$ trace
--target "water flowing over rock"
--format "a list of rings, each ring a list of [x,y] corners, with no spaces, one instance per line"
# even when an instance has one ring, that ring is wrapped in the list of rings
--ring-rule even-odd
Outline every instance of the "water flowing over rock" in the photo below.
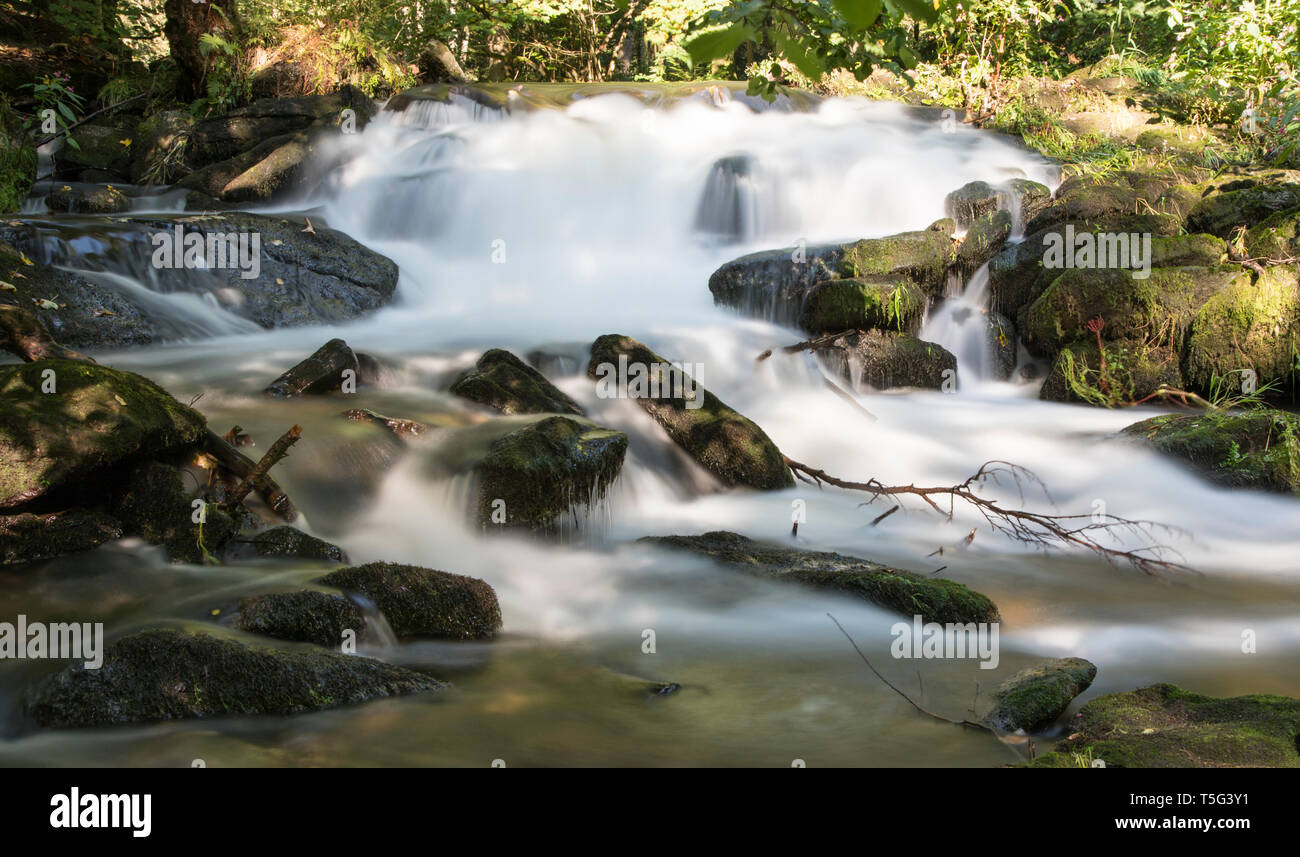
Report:
[[[380,698],[441,690],[445,684],[412,670],[361,657],[316,651],[286,651],[248,645],[206,633],[189,633],[169,628],[137,632],[110,645],[102,667],[87,670],[80,663],[46,679],[28,693],[25,706],[28,717],[44,728],[75,728],[230,715],[291,714],[334,708]]]
[[[684,550],[710,558],[723,565],[752,574],[830,590],[861,598],[905,616],[921,615],[924,621],[942,623],[993,622],[999,619],[998,609],[988,598],[958,583],[940,578],[926,577],[837,553],[806,550],[753,540],[733,532],[717,531],[698,536],[645,537],[640,542],[671,549]]]
[[[779,450],[760,427],[723,403],[693,378],[689,388],[680,369],[672,372],[670,363],[637,340],[616,334],[600,336],[593,344],[587,375],[594,380],[614,381],[621,365],[636,367],[659,378],[661,388],[656,396],[634,394],[624,387],[611,391],[616,395],[630,397],[659,424],[673,441],[726,486],[778,490],[794,486],[793,478]],[[680,383],[672,384],[673,375],[679,376]],[[616,387],[628,379],[615,381]],[[702,402],[688,397],[702,397]]]
[[[856,386],[864,386],[877,390],[900,388],[942,389],[947,381],[955,380],[958,367],[957,359],[945,349],[933,343],[925,342],[910,334],[893,331],[872,330],[852,332],[838,338],[828,348],[818,351],[832,369]]]

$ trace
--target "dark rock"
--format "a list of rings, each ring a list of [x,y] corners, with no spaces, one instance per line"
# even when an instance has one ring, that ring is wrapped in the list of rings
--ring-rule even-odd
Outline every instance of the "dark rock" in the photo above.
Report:
[[[1022,730],[1029,732],[1041,731],[1056,721],[1065,711],[1073,699],[1089,688],[1097,673],[1096,665],[1081,658],[1064,658],[1051,660],[1020,671],[1000,686],[993,696],[993,708],[983,719],[993,729],[1007,732]]]
[[[967,228],[976,221],[986,216],[990,216],[999,209],[999,194],[995,188],[984,181],[973,181],[947,195],[944,204],[946,214],[954,220],[958,228],[963,229]]]
[[[398,637],[431,637],[466,640],[491,638],[500,630],[502,622],[497,596],[490,586],[480,579],[415,566],[376,562],[332,572],[319,580],[321,584],[364,595],[374,603]]]
[[[126,636],[109,647],[104,664],[97,670],[76,665],[46,679],[27,694],[25,709],[34,722],[45,728],[74,728],[229,715],[292,714],[327,709],[374,699],[443,689],[446,685],[415,671],[362,657],[317,651],[285,651],[248,645],[209,634],[157,628]]]
[[[316,95],[293,98],[273,98],[261,99],[221,116],[199,122],[190,133],[190,158],[193,166],[202,166],[230,158],[269,139],[305,129],[318,121],[338,114],[347,108],[356,112],[358,128],[363,127],[377,109],[371,100],[354,87],[344,86],[340,91],[326,95]]]
[[[998,211],[980,218],[971,223],[959,246],[957,254],[957,263],[968,277],[1000,251],[1012,232],[1012,215],[1005,211]]]
[[[506,414],[553,413],[581,415],[585,413],[579,405],[552,384],[540,373],[509,352],[501,349],[493,349],[484,353],[477,362],[475,368],[461,375],[450,387],[450,393],[487,406]]]
[[[999,620],[998,608],[986,597],[950,580],[921,576],[857,558],[830,552],[809,551],[751,539],[733,532],[719,531],[696,536],[643,537],[640,542],[706,556],[723,565],[763,577],[833,590],[858,597],[905,616],[921,615],[924,621],[942,623],[991,622]]]
[[[190,170],[184,165],[180,147],[194,124],[194,120],[187,110],[165,110],[140,121],[135,130],[132,138],[130,176],[132,182],[138,184],[171,184]]]
[[[740,257],[721,266],[710,276],[709,287],[716,304],[733,308],[745,315],[793,326],[798,322],[807,291],[817,283],[838,277],[838,269],[844,254],[844,245],[823,245],[761,252]]]
[[[203,416],[175,400],[161,388],[141,376],[97,365],[65,360],[46,360],[34,363],[0,366],[0,393],[6,405],[0,412],[0,508],[10,509],[72,489],[106,470],[188,449],[202,438],[207,428]],[[54,392],[41,392],[52,378]]]
[[[857,331],[836,339],[829,348],[818,351],[832,368],[856,386],[864,385],[877,390],[900,388],[941,389],[945,379],[956,379],[957,363],[956,357],[939,345],[923,341],[910,334],[891,331]]]
[[[659,397],[639,396],[634,399],[665,431],[674,442],[727,487],[743,486],[763,490],[778,490],[794,486],[793,478],[779,450],[760,427],[720,401],[697,381],[689,391],[683,381],[680,389],[672,389],[665,372],[662,377]],[[665,367],[668,362],[635,339],[615,334],[600,336],[593,344],[587,375],[599,383],[615,381],[621,357],[629,367]],[[630,395],[626,388],[608,391],[614,395]],[[692,397],[703,397],[702,404]]]
[[[39,561],[92,549],[102,544],[119,538],[123,535],[122,526],[116,519],[97,511],[80,509],[71,509],[63,512],[31,514],[0,515],[0,566]]]
[[[928,295],[936,297],[942,296],[946,289],[948,267],[956,261],[956,248],[950,231],[929,229],[874,239],[864,239],[845,246],[839,266],[841,276],[855,278],[902,275],[914,282]]]
[[[350,380],[354,385],[357,380],[359,365],[355,354],[344,340],[336,338],[331,340],[311,355],[281,375],[264,390],[264,394],[277,398],[288,398],[300,395],[318,395],[338,391]]]
[[[226,562],[236,562],[254,559],[286,559],[344,563],[349,562],[346,553],[339,547],[289,526],[278,526],[250,536],[235,536],[228,542],[224,558]]]
[[[154,461],[139,465],[128,478],[113,507],[113,512],[123,523],[126,532],[143,538],[150,543],[163,546],[172,562],[195,564],[215,564],[236,528],[234,520],[217,506],[195,498],[185,491],[179,469],[170,465]],[[196,501],[202,503],[201,511],[194,505]],[[203,520],[195,521],[196,514]]]
[[[263,595],[243,598],[239,603],[238,613],[232,624],[236,629],[284,640],[311,643],[328,648],[339,649],[342,645],[347,631],[353,632],[352,642],[360,642],[366,638],[366,620],[360,607],[345,597],[309,590]]]
[[[121,191],[111,185],[95,186],[80,186],[76,188],[66,185],[53,188],[47,200],[47,206],[51,212],[59,213],[90,214],[110,214],[119,213],[129,210],[131,204],[129,198]]]

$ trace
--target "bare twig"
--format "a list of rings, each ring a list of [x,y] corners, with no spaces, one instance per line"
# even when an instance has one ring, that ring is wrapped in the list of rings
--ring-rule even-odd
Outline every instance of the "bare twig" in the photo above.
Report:
[[[255,483],[286,455],[291,447],[300,439],[302,430],[300,425],[295,424],[272,445],[253,468],[238,484],[227,497],[223,505],[229,511],[235,509],[253,488]]]

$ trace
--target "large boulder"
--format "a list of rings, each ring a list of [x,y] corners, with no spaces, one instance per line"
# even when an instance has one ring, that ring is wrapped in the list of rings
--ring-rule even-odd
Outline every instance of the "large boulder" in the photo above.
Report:
[[[306,129],[319,121],[334,117],[348,109],[354,111],[358,130],[377,112],[374,103],[356,88],[346,85],[337,92],[325,95],[315,95],[292,98],[264,98],[220,116],[197,123],[190,132],[189,157],[191,165],[198,167],[225,160],[250,149],[266,140]]]
[[[66,360],[45,360],[34,363],[0,366],[0,395],[6,404],[0,411],[0,509],[11,509],[62,493],[74,493],[85,481],[117,467],[185,450],[198,442],[207,430],[203,416],[172,398],[166,391],[139,375],[102,366]]]
[[[311,355],[282,374],[263,391],[265,395],[275,398],[289,398],[301,395],[317,395],[340,391],[349,380],[354,384],[359,383],[360,364],[357,356],[343,339],[336,338],[329,341]]]
[[[1199,414],[1163,415],[1147,419],[1126,427],[1123,435],[1143,442],[1165,454],[1181,459],[1209,480],[1226,487],[1259,489],[1300,495],[1300,416],[1276,409],[1261,407],[1238,413],[1215,411]]]
[[[1187,216],[1188,231],[1209,233],[1230,240],[1238,227],[1251,228],[1264,221],[1274,214],[1300,206],[1300,184],[1291,183],[1263,184],[1211,194],[1200,201]]]
[[[416,566],[374,562],[365,565],[341,569],[318,579],[320,584],[363,595],[372,601],[398,637],[428,637],[465,640],[491,638],[501,629],[502,618],[497,595],[488,584],[479,579]]]
[[[100,117],[74,129],[71,136],[76,146],[66,145],[55,156],[55,176],[61,179],[80,179],[88,171],[98,174],[105,173],[114,179],[126,182],[130,177],[131,144],[136,122],[135,117],[124,115]]]
[[[1028,732],[1041,731],[1055,722],[1065,711],[1073,699],[1088,689],[1097,673],[1096,666],[1083,658],[1062,658],[1047,661],[1020,671],[999,686],[992,698],[992,708],[983,718],[986,723],[995,729],[1006,732],[1021,730]]]
[[[598,383],[598,395],[629,396],[660,425],[672,440],[725,486],[775,490],[793,487],[793,478],[780,451],[760,427],[722,402],[705,388],[680,369],[669,370],[670,363],[637,340],[616,334],[600,336],[593,344],[586,374]],[[636,369],[660,379],[658,396],[637,395],[628,382]],[[627,378],[617,379],[620,365],[628,366]],[[601,383],[617,388],[600,391]],[[679,383],[672,382],[675,374]]]
[[[239,601],[237,614],[232,621],[232,626],[243,631],[289,641],[311,643],[328,648],[339,649],[345,641],[360,642],[367,638],[365,614],[357,604],[345,597],[312,590],[303,590],[289,593],[274,593],[243,598]]]
[[[1293,393],[1297,374],[1297,333],[1300,328],[1300,283],[1294,266],[1274,266],[1252,276],[1244,273],[1214,295],[1200,307],[1192,321],[1187,344],[1184,371],[1188,384],[1197,390],[1208,392],[1218,388],[1239,388],[1246,372],[1253,373],[1252,381],[1256,389],[1272,382],[1281,386],[1272,394],[1279,398],[1288,386]]]
[[[382,698],[443,689],[444,683],[409,669],[365,658],[321,651],[285,651],[249,645],[207,633],[188,633],[168,628],[137,632],[112,643],[99,669],[86,669],[81,663],[50,676],[29,691],[25,703],[26,714],[44,728],[75,728],[230,715],[284,715],[327,709]]]
[[[122,537],[123,531],[121,523],[107,514],[93,510],[72,509],[64,511],[47,513],[21,513],[13,515],[0,515],[0,566],[40,561],[92,549],[102,544]]]
[[[163,548],[171,562],[195,564],[217,564],[227,542],[237,529],[234,519],[215,505],[200,499],[201,508],[194,505],[196,498],[185,490],[180,470],[163,462],[151,461],[138,465],[128,476],[115,496],[112,509],[127,531]]]
[[[716,304],[734,309],[746,315],[793,326],[798,323],[807,291],[818,283],[837,277],[844,250],[844,245],[835,244],[764,251],[743,256],[726,263],[713,272],[709,279],[709,288]]]
[[[464,373],[451,384],[450,393],[486,406],[505,414],[555,413],[560,414],[584,415],[584,411],[578,404],[548,381],[543,375],[510,352],[502,349],[491,349],[481,356],[473,369]]]
[[[1274,695],[1259,694],[1228,698],[1217,698],[1189,692],[1170,684],[1159,684],[1128,692],[1107,694],[1085,704],[1071,723],[1071,735],[1052,752],[1039,756],[1030,764],[1035,767],[1086,767],[1099,762],[1107,767],[1142,768],[1189,768],[1300,767],[1300,700]]]
[[[899,388],[942,389],[945,383],[956,378],[957,358],[939,345],[921,340],[911,334],[894,331],[854,331],[836,339],[829,346],[818,350],[820,358],[855,387],[865,386],[877,390]]]
[[[828,280],[815,286],[807,293],[799,321],[800,328],[813,335],[839,332],[856,329],[873,329],[914,332],[919,328],[926,303],[925,296],[918,287],[905,277],[883,275]]]
[[[956,261],[956,246],[953,239],[954,221],[947,220],[938,222],[925,230],[902,233],[882,238],[861,240],[845,246],[839,266],[841,276],[855,278],[898,275],[906,277],[918,285],[926,295],[941,297],[946,289],[948,268]]]
[[[718,531],[696,536],[645,537],[640,542],[670,549],[681,550],[709,558],[727,567],[763,577],[831,590],[858,597],[905,616],[920,615],[925,622],[981,623],[998,621],[999,613],[995,604],[985,596],[953,581],[917,575],[858,558],[831,552],[817,552],[753,540],[732,532]]]

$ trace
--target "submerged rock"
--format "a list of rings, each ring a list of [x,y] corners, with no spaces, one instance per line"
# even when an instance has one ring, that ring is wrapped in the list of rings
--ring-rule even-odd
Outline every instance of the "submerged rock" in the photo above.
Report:
[[[819,353],[832,369],[856,386],[864,385],[877,390],[900,388],[941,389],[946,379],[956,379],[957,363],[955,356],[937,344],[926,342],[908,333],[875,330],[854,332],[838,338],[826,349],[820,349]]]
[[[598,502],[620,472],[628,445],[627,435],[578,418],[554,417],[537,420],[494,440],[472,469],[477,485],[475,517],[479,525],[551,533],[564,528],[573,514]]]
[[[122,524],[111,516],[93,510],[71,509],[52,513],[0,515],[0,566],[39,561],[92,549],[102,544],[123,537]]]
[[[983,721],[995,729],[1007,732],[1022,730],[1029,732],[1041,731],[1055,722],[1068,707],[1073,699],[1089,688],[1097,673],[1096,666],[1083,658],[1064,658],[1050,660],[1018,672],[998,688],[993,697],[993,706]]]
[[[337,546],[290,526],[278,526],[250,536],[234,536],[227,544],[224,558],[226,562],[236,562],[254,559],[279,559],[347,563],[347,554]]]
[[[506,414],[553,413],[584,415],[583,409],[536,370],[507,350],[493,349],[484,353],[477,362],[474,369],[463,374],[450,386],[450,393],[487,406]]]
[[[200,441],[207,429],[203,416],[173,399],[166,391],[139,375],[93,364],[63,360],[45,360],[34,363],[0,366],[0,397],[5,402],[0,412],[0,509],[10,509],[63,492],[70,492],[112,468],[185,450]]]
[[[1221,699],[1185,691],[1171,684],[1158,684],[1128,692],[1104,695],[1085,704],[1071,725],[1074,734],[1050,753],[1044,754],[1028,764],[1034,767],[1088,767],[1099,760],[1108,767],[1142,768],[1245,767],[1300,767],[1300,700],[1281,696],[1260,694]]]
[[[172,629],[155,629],[135,633],[111,644],[100,669],[86,669],[79,663],[42,681],[27,694],[25,711],[39,726],[47,728],[74,728],[229,715],[292,714],[327,709],[374,699],[443,689],[447,685],[413,670],[365,658],[320,651],[285,651],[248,645],[206,633],[189,633]]]
[[[1286,493],[1300,493],[1300,416],[1271,408],[1261,407],[1238,413],[1215,411],[1198,414],[1162,415],[1135,423],[1123,429],[1122,435],[1143,441],[1161,452],[1181,459],[1211,481],[1228,487],[1260,489]]]
[[[240,600],[237,615],[231,625],[240,630],[284,640],[311,643],[328,648],[338,649],[344,644],[345,632],[352,631],[352,642],[360,642],[366,638],[366,620],[360,607],[345,597],[312,590],[247,597]]]
[[[420,437],[432,430],[432,426],[413,420],[389,417],[377,413],[368,409],[351,409],[342,413],[346,419],[356,422],[366,423],[381,427],[403,441]]]
[[[357,356],[343,339],[335,338],[328,342],[311,355],[281,375],[263,391],[267,395],[276,398],[288,398],[300,395],[316,395],[339,391],[350,378],[354,386],[359,380],[360,367]]]
[[[502,619],[497,596],[488,584],[479,579],[415,566],[376,562],[333,572],[319,579],[318,583],[350,592],[358,592],[372,600],[388,622],[394,633],[400,637],[430,637],[467,640],[491,638],[501,629]]]
[[[987,597],[953,581],[917,575],[839,553],[811,551],[753,540],[733,532],[719,531],[697,536],[644,537],[640,542],[681,550],[708,557],[724,565],[763,577],[808,585],[856,596],[905,616],[921,615],[924,621],[942,623],[993,622],[999,619],[998,608]]]
[[[682,371],[668,372],[669,362],[635,339],[615,334],[600,336],[593,344],[587,375],[599,383],[614,381],[622,359],[628,367],[638,367],[660,379],[659,397],[637,396],[633,400],[654,419],[677,445],[728,487],[747,487],[762,490],[778,490],[794,486],[794,481],[780,451],[759,426],[723,403],[694,379],[691,388],[683,380],[680,385],[671,383],[670,374],[685,375]],[[628,396],[628,389],[608,390],[611,395]],[[704,397],[702,402],[686,397]]]

